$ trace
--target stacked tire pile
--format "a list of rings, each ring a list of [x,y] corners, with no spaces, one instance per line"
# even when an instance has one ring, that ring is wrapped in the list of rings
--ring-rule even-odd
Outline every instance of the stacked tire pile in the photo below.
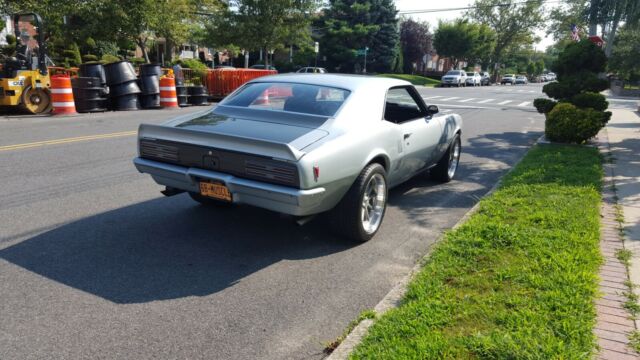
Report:
[[[162,70],[160,64],[146,64],[140,66],[140,73],[139,86],[141,90],[140,98],[140,104],[143,109],[151,109],[160,107],[160,92],[159,79],[162,74]]]
[[[176,82],[176,92],[178,101],[178,105],[181,107],[185,107],[190,106],[189,102],[189,98],[188,87],[184,86],[183,84],[179,85]]]
[[[105,65],[106,82],[109,87],[109,91],[111,102],[111,108],[114,110],[124,111],[129,110],[137,110],[140,108],[138,98],[141,91],[138,85],[136,73],[132,64],[126,61],[120,61]]]
[[[106,85],[106,77],[104,67],[100,64],[82,64],[79,69],[79,77],[71,79],[72,89],[75,103],[76,111],[81,113],[94,112],[103,112],[107,110],[109,88]]]
[[[208,96],[207,89],[203,86],[189,86],[188,89],[188,103],[191,105],[207,105]]]

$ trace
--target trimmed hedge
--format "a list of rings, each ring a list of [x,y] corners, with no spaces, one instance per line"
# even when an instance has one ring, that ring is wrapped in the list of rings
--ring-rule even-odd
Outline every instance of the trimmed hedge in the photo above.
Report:
[[[539,113],[543,113],[545,114],[550,112],[554,107],[558,103],[554,101],[549,99],[543,98],[538,98],[534,100],[533,104]]]
[[[591,108],[595,110],[602,111],[606,110],[609,104],[606,100],[605,96],[598,93],[589,92],[585,92],[576,95],[571,98],[571,103],[580,108]]]
[[[545,128],[545,136],[551,141],[580,144],[595,136],[604,125],[603,113],[590,108],[580,109],[574,105],[569,103],[559,103],[546,115]]]

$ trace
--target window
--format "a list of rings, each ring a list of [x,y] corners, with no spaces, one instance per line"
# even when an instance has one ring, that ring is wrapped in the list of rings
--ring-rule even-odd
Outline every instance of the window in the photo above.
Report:
[[[220,105],[244,107],[255,109],[294,112],[313,115],[328,116],[333,116],[342,105],[349,95],[351,91],[335,88],[309,84],[287,83],[252,83],[243,87],[236,93],[223,101]]]
[[[409,91],[409,89],[405,87],[393,88],[388,91],[386,101],[384,119],[391,122],[400,123],[410,120],[425,117],[426,113],[415,99],[416,95]]]

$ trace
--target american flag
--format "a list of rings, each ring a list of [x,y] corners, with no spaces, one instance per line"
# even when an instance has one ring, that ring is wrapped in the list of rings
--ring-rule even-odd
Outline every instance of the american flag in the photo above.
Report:
[[[572,24],[571,27],[571,36],[572,40],[576,41],[580,41],[579,30],[575,24]]]

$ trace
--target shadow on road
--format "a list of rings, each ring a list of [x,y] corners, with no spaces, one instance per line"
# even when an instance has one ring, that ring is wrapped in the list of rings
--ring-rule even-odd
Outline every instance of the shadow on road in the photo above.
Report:
[[[321,228],[321,222],[300,227],[278,214],[250,207],[209,208],[196,204],[184,194],[170,198],[159,198],[89,217],[57,228],[0,251],[0,258],[71,287],[96,295],[116,303],[137,303],[193,296],[205,296],[232,286],[242,278],[284,259],[305,259],[319,257],[345,250],[354,245],[333,236]]]

